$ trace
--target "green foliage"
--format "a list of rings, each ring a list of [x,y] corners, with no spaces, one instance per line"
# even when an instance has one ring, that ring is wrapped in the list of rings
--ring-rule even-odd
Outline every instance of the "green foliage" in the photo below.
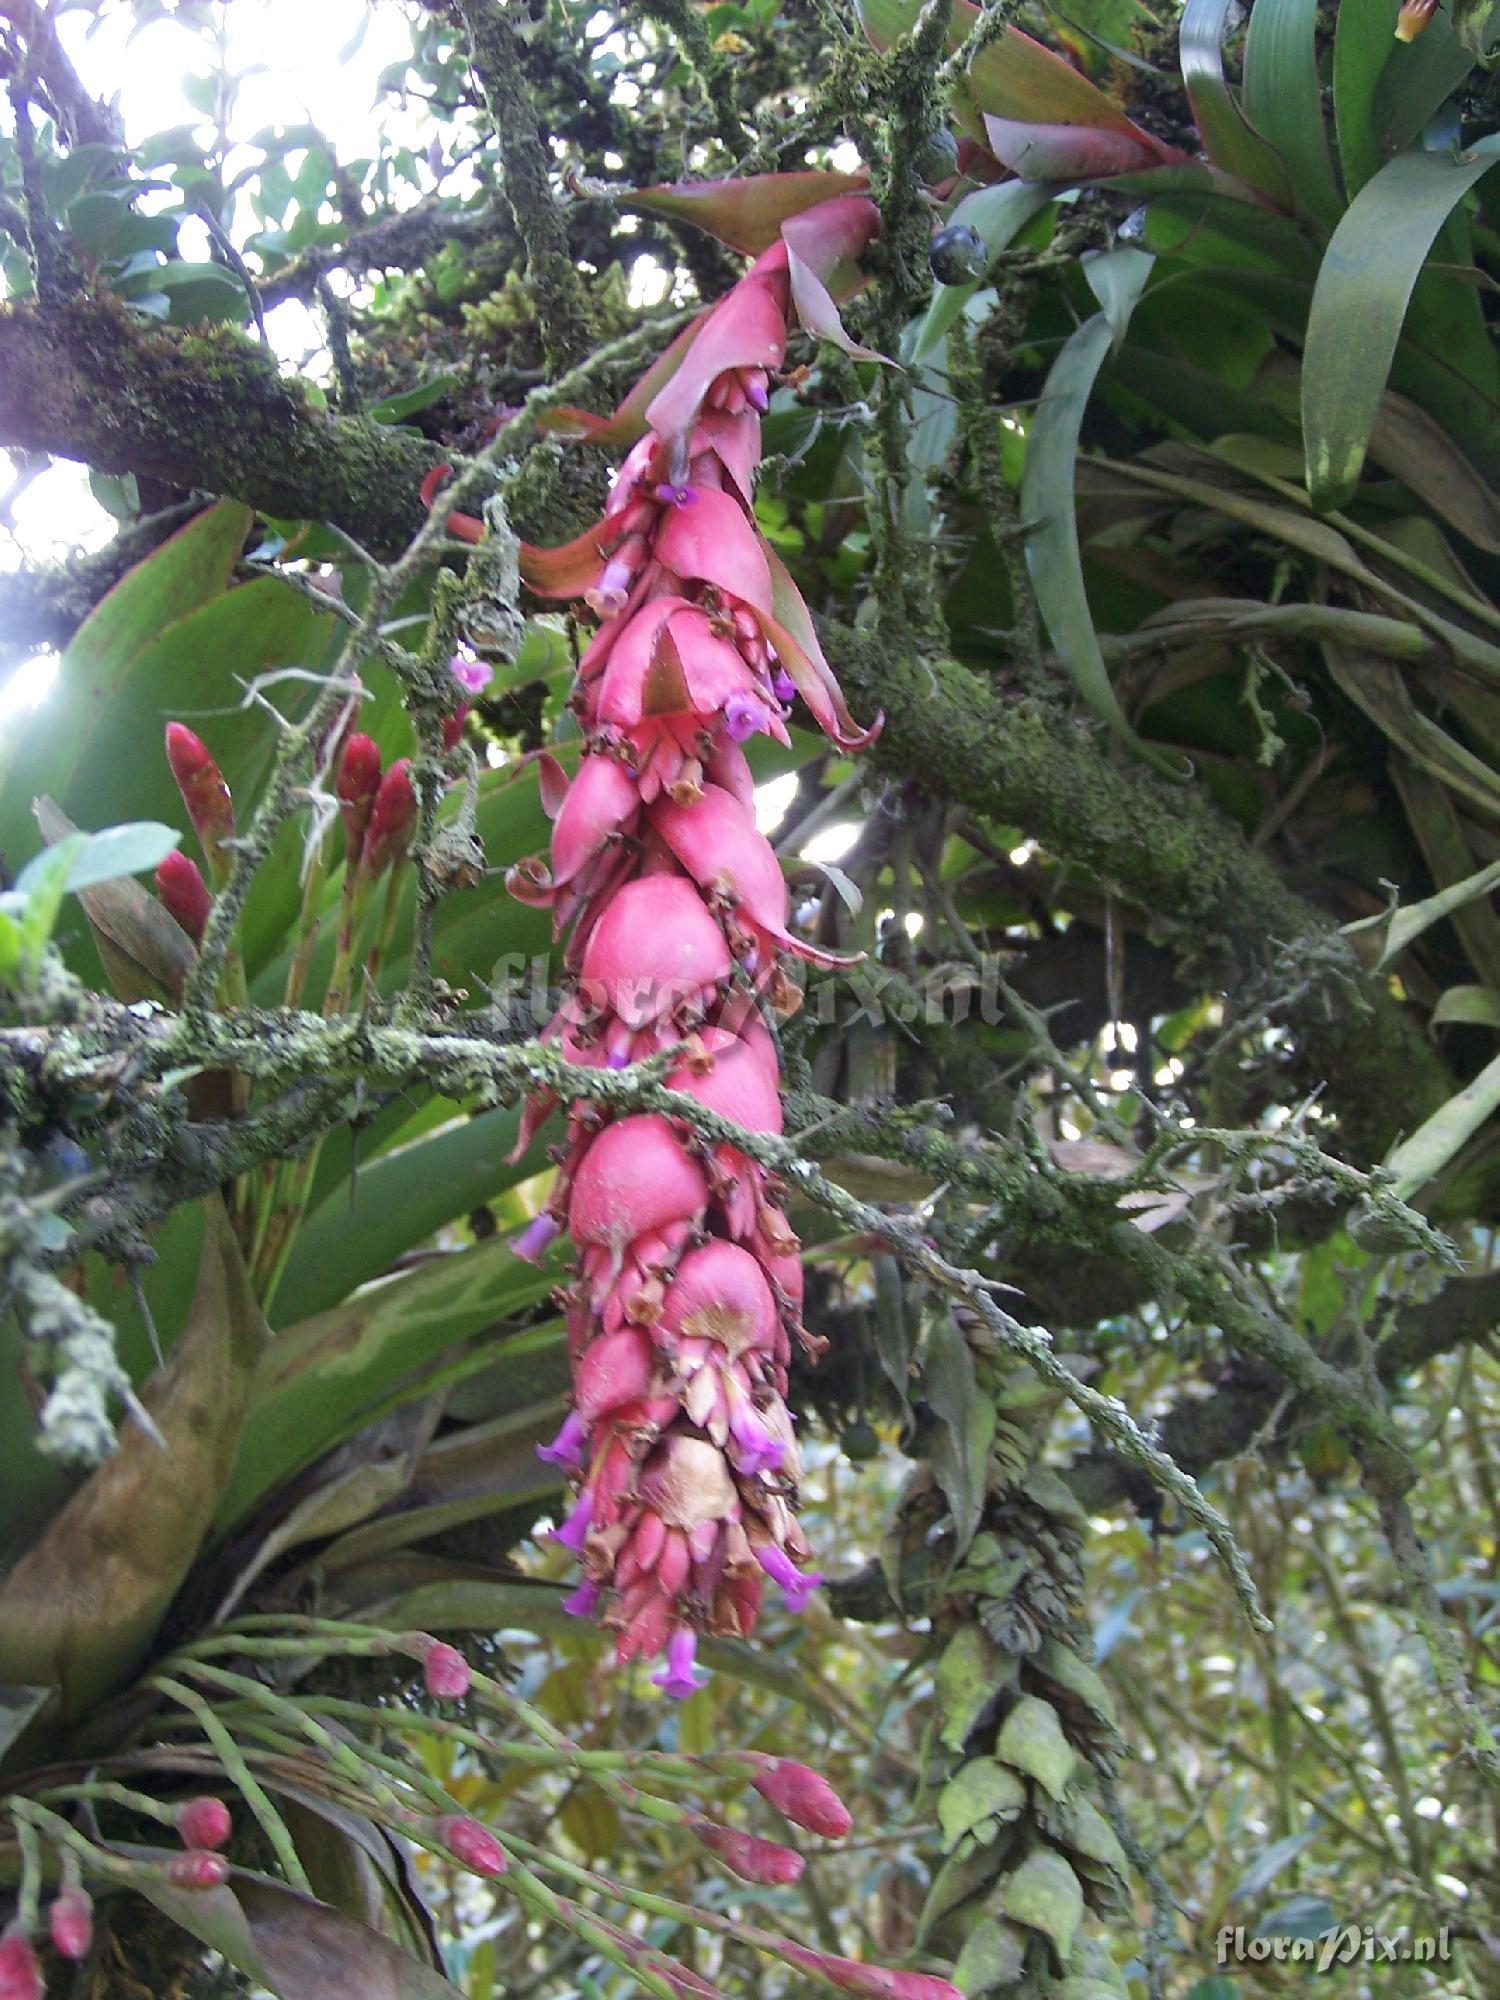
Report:
[[[1399,45],[1395,1],[1257,0],[1242,34],[1222,0],[992,11],[858,0],[859,38],[832,8],[605,9],[567,0],[517,28],[521,85],[568,176],[563,222],[625,352],[590,351],[577,397],[607,411],[739,267],[694,222],[759,252],[845,138],[869,165],[886,224],[846,350],[805,340],[772,395],[761,516],[836,660],[876,661],[873,695],[965,710],[930,756],[833,757],[805,734],[757,755],[756,778],[791,780],[781,859],[819,943],[868,955],[784,1029],[797,1149],[884,1210],[848,1231],[797,1183],[811,1315],[832,1352],[793,1382],[811,1469],[805,1500],[833,1605],[703,1649],[715,1683],[671,1713],[564,1608],[550,1521],[562,1481],[534,1452],[562,1417],[568,1367],[553,1268],[510,1249],[547,1197],[547,1132],[527,1153],[475,1050],[532,1043],[561,970],[547,918],[502,893],[503,872],[547,844],[534,751],[574,764],[568,689],[586,631],[501,587],[505,544],[425,546],[394,590],[343,530],[252,507],[232,466],[165,540],[147,386],[111,386],[111,448],[89,482],[139,557],[73,628],[52,698],[6,714],[0,748],[0,1458],[0,1769],[32,1795],[98,1766],[147,1797],[238,1786],[232,1880],[194,1893],[170,1883],[149,1812],[111,1797],[45,1801],[161,1914],[147,1949],[131,1950],[132,1897],[99,1891],[105,1947],[165,1988],[209,1953],[281,1995],[673,1991],[802,1989],[806,1968],[760,1955],[751,1931],[788,1898],[705,1870],[684,1817],[742,1792],[741,1748],[829,1763],[860,1825],[812,1861],[803,1926],[826,1950],[953,1973],[968,2000],[1209,2000],[1283,1990],[1277,1967],[1210,1971],[1221,1926],[1292,1938],[1347,1921],[1454,1936],[1452,1963],[1408,1967],[1413,1994],[1470,2000],[1494,1934],[1495,1302],[1500,1010],[1500,388],[1490,16],[1465,0]],[[135,26],[193,34],[192,122],[133,146],[77,138],[78,106],[33,97],[30,184],[13,124],[0,140],[5,313],[81,284],[214,400],[243,383],[210,326],[336,285],[326,382],[304,384],[308,431],[473,459],[568,328],[540,324],[526,233],[455,9],[419,10],[355,160],[299,112],[249,134],[212,8],[132,0]],[[891,1216],[1067,1346],[1066,1367],[1143,1417],[1230,1519],[1275,1632],[1250,1633],[1194,1529],[1155,1485],[875,1233]],[[161,750],[169,718],[203,735],[234,796],[245,877],[214,972],[138,876],[193,839]],[[386,892],[357,901],[329,791],[335,677],[354,670],[382,761],[413,757],[427,816]],[[486,476],[527,540],[561,544],[597,516],[604,454],[539,435],[529,413]],[[493,1690],[458,1711],[423,1702],[395,1657],[419,1627],[493,1665]],[[450,1810],[513,1838],[511,1882],[481,1888],[430,1830]],[[460,635],[494,668],[454,753],[435,749]],[[928,289],[931,228],[977,231],[983,275]],[[968,145],[954,185],[918,189],[915,145],[946,117]],[[986,756],[1022,743],[1049,818],[989,779]],[[1247,943],[1239,909],[1253,880],[1306,922]],[[1175,842],[1195,917],[1140,887]],[[377,1030],[421,1045],[399,1089],[366,1056]],[[1047,149],[1044,180],[998,167],[1007,124]],[[31,1894],[22,1845],[4,1844],[0,1877]],[[1217,815],[1200,854],[1183,799]]]

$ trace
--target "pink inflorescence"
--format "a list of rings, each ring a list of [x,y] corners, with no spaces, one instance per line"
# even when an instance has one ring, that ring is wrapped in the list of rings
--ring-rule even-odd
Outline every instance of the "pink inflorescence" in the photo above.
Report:
[[[852,724],[798,594],[755,526],[751,500],[770,374],[783,360],[793,296],[786,246],[778,241],[701,321],[617,476],[602,524],[552,561],[584,549],[580,563],[532,581],[545,594],[582,594],[601,621],[583,657],[573,703],[587,747],[571,784],[553,759],[543,759],[543,793],[554,823],[550,862],[536,856],[513,869],[509,886],[523,901],[550,906],[566,945],[568,996],[546,1035],[574,1063],[610,1070],[683,1045],[668,1084],[746,1131],[781,1132],[780,1062],[761,1007],[789,1013],[799,1002],[782,956],[829,960],[791,932],[787,883],[755,819],[753,781],[742,743],[760,733],[785,743],[792,695],[846,749],[870,740]],[[567,1608],[614,1628],[619,1658],[666,1656],[656,1684],[681,1697],[703,1683],[693,1660],[698,1633],[748,1635],[769,1576],[799,1608],[816,1580],[796,1517],[799,1459],[785,1398],[792,1339],[818,1349],[801,1324],[802,1267],[777,1176],[736,1149],[659,1112],[613,1117],[585,1098],[573,1103],[550,1208],[515,1245],[521,1255],[540,1255],[552,1233],[569,1232],[579,1257],[567,1296],[573,1412],[543,1457],[568,1469],[576,1494],[555,1535],[586,1573]],[[554,1105],[543,1096],[528,1107],[526,1138]]]

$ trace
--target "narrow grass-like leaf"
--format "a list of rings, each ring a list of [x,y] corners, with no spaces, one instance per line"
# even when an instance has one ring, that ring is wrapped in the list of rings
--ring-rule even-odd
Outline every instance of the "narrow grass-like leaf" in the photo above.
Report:
[[[1039,608],[1059,654],[1085,705],[1134,751],[1158,767],[1181,777],[1181,766],[1172,753],[1144,743],[1132,729],[1121,708],[1102,655],[1087,598],[1079,546],[1073,480],[1083,415],[1113,338],[1110,317],[1102,311],[1074,331],[1054,362],[1032,421],[1021,491],[1022,518],[1027,530],[1026,557]],[[1111,258],[1129,258],[1138,293],[1152,262],[1142,251],[1114,251]],[[1091,281],[1098,290],[1098,259]]]
[[[1473,901],[1500,887],[1500,862],[1495,862],[1417,903],[1400,907],[1392,914],[1375,969],[1382,970],[1431,926]],[[1383,913],[1379,917],[1363,920],[1345,928],[1353,932],[1386,920]]]
[[[1500,135],[1490,135],[1459,156],[1414,150],[1391,161],[1363,187],[1331,239],[1314,291],[1303,358],[1302,403],[1308,488],[1317,506],[1341,505],[1358,480],[1413,288],[1434,240],[1453,208],[1500,158]]]
[[[1496,1057],[1471,1081],[1393,1151],[1385,1164],[1396,1177],[1391,1191],[1398,1200],[1409,1201],[1439,1175],[1462,1148],[1500,1109],[1500,1056]]]

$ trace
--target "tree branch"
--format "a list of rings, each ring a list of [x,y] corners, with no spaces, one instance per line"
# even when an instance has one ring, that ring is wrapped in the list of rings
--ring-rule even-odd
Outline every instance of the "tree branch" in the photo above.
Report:
[[[108,297],[80,297],[47,312],[30,305],[0,306],[0,443],[80,460],[101,471],[155,476],[176,487],[234,497],[275,516],[324,520],[342,528],[378,554],[402,550],[424,522],[420,483],[441,455],[437,447],[409,433],[359,419],[325,417],[311,406],[297,385],[280,378],[274,359],[233,331],[182,333],[145,324]]]
[[[1287,1380],[1275,1369],[1248,1357],[1237,1358],[1212,1394],[1178,1402],[1160,1422],[1159,1441],[1168,1455],[1195,1477],[1247,1448],[1268,1423],[1287,1393]],[[1421,1365],[1459,1347],[1484,1341],[1500,1322],[1500,1272],[1452,1279],[1430,1299],[1401,1309],[1391,1336],[1376,1350],[1375,1363],[1380,1380],[1388,1388]],[[1100,1451],[1077,1460],[1068,1475],[1070,1487],[1089,1510],[1106,1510],[1120,1501],[1150,1502],[1149,1485],[1115,1455]],[[1305,1402],[1293,1401],[1275,1429],[1283,1437],[1308,1415]]]
[[[1338,1114],[1344,1146],[1358,1161],[1374,1161],[1446,1100],[1455,1086],[1413,1015],[1366,973],[1348,941],[1321,911],[1297,895],[1193,784],[1174,784],[1137,763],[1119,762],[1086,723],[1069,730],[1030,702],[1005,702],[963,665],[878,646],[867,633],[832,625],[824,631],[831,658],[857,712],[884,708],[888,722],[872,756],[903,776],[919,771],[928,790],[1017,824],[1061,860],[1080,866],[1148,915],[1202,978],[1233,982],[1236,1001],[1256,1000],[1294,1031],[1299,1066],[1311,1085],[1326,1079],[1324,1103]]]
[[[496,206],[457,212],[445,201],[434,199],[404,212],[392,213],[351,232],[342,244],[309,247],[281,269],[259,282],[258,289],[267,309],[290,298],[309,300],[316,295],[318,280],[333,268],[360,274],[378,270],[416,270],[450,241],[472,246],[514,240],[509,224]]]
[[[472,60],[491,118],[500,154],[506,196],[527,251],[529,285],[534,297],[544,352],[553,368],[576,363],[588,350],[593,334],[592,317],[568,239],[566,223],[549,181],[549,153],[523,76],[519,43],[495,0],[455,0],[456,10],[467,32]]]
[[[121,146],[125,138],[117,113],[91,96],[62,47],[50,17],[34,0],[0,0],[0,20],[8,21],[21,36],[26,46],[27,64],[33,83],[44,85],[48,105],[56,117],[60,132],[66,144],[99,143]]]

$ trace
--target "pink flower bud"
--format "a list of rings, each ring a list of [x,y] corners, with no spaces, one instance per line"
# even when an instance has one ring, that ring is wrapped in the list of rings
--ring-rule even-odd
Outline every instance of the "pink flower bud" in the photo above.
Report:
[[[235,835],[235,820],[230,792],[217,764],[199,737],[184,725],[174,722],[167,724],[165,738],[167,759],[194,829],[215,873],[224,865],[223,845]]]
[[[435,1699],[446,1700],[460,1699],[468,1693],[471,1682],[471,1673],[468,1662],[456,1648],[443,1642],[434,1642],[427,1651],[423,1660],[424,1683],[427,1693]]]
[[[0,1936],[0,2000],[43,2000],[44,1990],[39,1961],[25,1933],[18,1924],[12,1923]]]
[[[471,1818],[454,1815],[438,1821],[437,1834],[444,1844],[470,1871],[485,1877],[498,1876],[506,1871],[508,1862],[503,1850],[493,1834],[479,1822]]]
[[[230,1870],[229,1861],[221,1854],[210,1850],[193,1848],[171,1858],[166,1865],[167,1879],[172,1886],[185,1890],[204,1891],[220,1886],[227,1880]]]
[[[868,2000],[964,2000],[959,1990],[951,1981],[937,1976],[873,1965],[817,1952],[803,1946],[787,1945],[782,1952],[787,1959],[847,1992],[863,1996]]]
[[[770,1886],[790,1885],[800,1879],[805,1867],[805,1857],[790,1848],[742,1831],[703,1820],[695,1823],[694,1830],[703,1844],[722,1859],[732,1872],[747,1881]]]
[[[176,1822],[179,1835],[185,1847],[192,1849],[216,1849],[225,1845],[232,1831],[232,1818],[228,1807],[217,1797],[203,1796],[191,1800],[180,1809]]]
[[[416,798],[410,779],[410,759],[399,759],[384,775],[374,797],[365,831],[361,867],[373,878],[377,878],[400,858],[410,841],[416,810]]]
[[[346,836],[346,855],[350,861],[358,857],[362,849],[366,827],[381,778],[381,759],[378,747],[368,735],[354,734],[349,737],[345,746],[335,787]]]
[[[192,859],[177,849],[166,856],[155,872],[156,889],[161,902],[180,927],[195,943],[201,941],[211,910],[212,898],[201,871]]]
[[[789,1820],[796,1824],[830,1838],[841,1838],[850,1831],[852,1820],[850,1813],[826,1779],[808,1766],[791,1760],[774,1760],[753,1779],[754,1789]]]
[[[92,1900],[80,1886],[74,1884],[63,1888],[50,1905],[48,1913],[49,1930],[53,1946],[61,1957],[73,1961],[83,1960],[89,1952],[92,1939]]]

